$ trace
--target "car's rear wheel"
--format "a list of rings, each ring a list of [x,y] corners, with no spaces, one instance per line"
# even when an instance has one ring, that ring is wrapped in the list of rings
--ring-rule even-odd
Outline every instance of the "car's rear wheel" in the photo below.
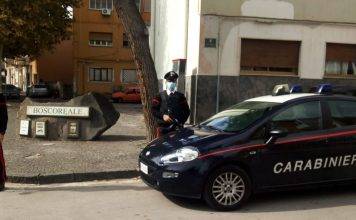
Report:
[[[219,169],[213,172],[208,179],[207,183],[204,190],[204,198],[208,205],[213,208],[222,211],[229,211],[237,209],[244,203],[248,200],[251,194],[251,181],[249,177],[245,171],[236,166],[227,166]]]

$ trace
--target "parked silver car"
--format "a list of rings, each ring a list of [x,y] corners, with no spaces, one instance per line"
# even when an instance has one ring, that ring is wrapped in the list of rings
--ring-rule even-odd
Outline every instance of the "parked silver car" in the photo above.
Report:
[[[39,85],[34,85],[28,88],[28,93],[27,95],[32,98],[37,97],[49,97],[51,96],[51,92],[49,87],[48,85],[44,85],[38,84]]]

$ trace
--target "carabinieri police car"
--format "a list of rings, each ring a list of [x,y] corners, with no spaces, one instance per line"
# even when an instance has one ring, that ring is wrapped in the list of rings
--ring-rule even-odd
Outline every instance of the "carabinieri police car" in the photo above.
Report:
[[[317,93],[301,93],[301,87],[293,87],[290,91],[287,85],[276,86],[273,95],[254,98],[247,100],[213,116],[201,124],[176,131],[152,142],[141,152],[139,160],[141,176],[145,183],[159,190],[165,194],[195,198],[202,198],[212,207],[219,210],[233,210],[238,208],[249,199],[252,193],[258,193],[267,191],[334,183],[342,183],[356,180],[356,98],[350,96],[336,95],[331,94],[332,89],[331,85],[321,85],[315,89]]]

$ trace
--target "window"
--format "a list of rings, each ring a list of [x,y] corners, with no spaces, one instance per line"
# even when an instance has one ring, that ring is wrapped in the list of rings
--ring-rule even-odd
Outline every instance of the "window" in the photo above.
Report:
[[[272,119],[271,128],[274,129],[279,129],[288,131],[290,133],[297,133],[307,131],[313,131],[321,129],[322,120],[321,119],[321,109],[320,102],[309,102],[305,103],[292,106],[276,116]]]
[[[141,11],[141,0],[135,0],[135,3],[139,11],[140,13]]]
[[[89,68],[89,81],[94,82],[112,82],[113,80],[113,69],[111,68]]]
[[[89,45],[92,46],[108,47],[112,47],[113,45],[113,37],[112,33],[106,33],[90,32],[89,35]]]
[[[151,0],[144,0],[144,12],[151,12]]]
[[[123,47],[126,48],[130,48],[130,42],[126,33],[124,33],[123,36]]]
[[[113,0],[90,0],[89,7],[89,9],[99,10],[106,9],[112,9],[113,7]]]
[[[351,76],[356,76],[356,45],[348,44],[343,44],[327,43],[326,48],[326,55],[325,74],[328,75]]]
[[[350,101],[328,101],[328,104],[330,109],[332,120],[332,126],[333,128],[337,127],[341,127],[350,126],[356,125],[356,102]]]
[[[298,72],[299,61],[300,43],[299,41],[288,41],[266,40],[246,39],[242,39],[241,50],[241,72],[262,72],[269,73],[267,72],[278,73],[286,73],[297,74]]]
[[[125,69],[127,70],[122,70],[121,75],[121,82],[124,83],[138,83],[137,71],[135,70],[129,70]]]

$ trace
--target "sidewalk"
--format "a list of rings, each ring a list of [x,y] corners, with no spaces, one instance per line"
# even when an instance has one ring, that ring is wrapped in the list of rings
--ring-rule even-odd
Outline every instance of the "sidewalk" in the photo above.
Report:
[[[7,167],[8,181],[16,183],[30,183],[37,184],[60,183],[99,180],[105,180],[123,178],[130,178],[138,175],[137,166],[138,155],[146,143],[144,119],[142,114],[141,105],[129,104],[123,104],[115,105],[121,115],[118,123],[104,134],[100,140],[91,142],[74,142],[66,141],[62,142],[58,141],[53,142],[35,139],[19,138],[15,120],[19,104],[10,102],[9,111],[9,128],[3,145]]]

